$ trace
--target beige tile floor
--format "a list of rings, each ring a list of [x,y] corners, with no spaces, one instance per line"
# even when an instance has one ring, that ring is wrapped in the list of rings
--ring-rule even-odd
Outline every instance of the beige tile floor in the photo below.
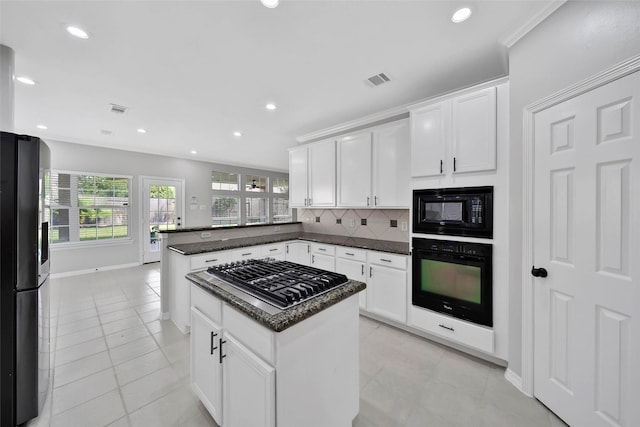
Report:
[[[189,336],[182,335],[171,322],[158,320],[160,283],[159,263],[144,266],[52,280],[52,383],[42,415],[28,423],[28,427],[154,426],[176,426],[209,427],[217,425],[191,391],[189,385]],[[536,400],[525,397],[503,379],[503,369],[361,316],[360,325],[360,390],[360,414],[355,423],[356,427],[430,426],[554,427],[565,425]]]

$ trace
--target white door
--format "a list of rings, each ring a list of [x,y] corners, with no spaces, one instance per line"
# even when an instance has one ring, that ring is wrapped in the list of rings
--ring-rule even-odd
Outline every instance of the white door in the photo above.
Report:
[[[220,327],[195,307],[191,307],[191,323],[190,346],[191,357],[190,374],[191,387],[217,423],[222,425],[222,372],[219,354],[219,342],[222,337]]]
[[[636,163],[640,161],[640,73],[635,73],[535,114],[534,264],[548,272],[547,278],[540,269],[536,271],[535,290],[534,395],[572,426],[640,426],[640,167]]]
[[[185,181],[159,178],[142,178],[142,185],[143,217],[142,235],[143,249],[143,263],[157,262],[160,261],[160,246],[159,231],[171,230],[182,227],[183,189]]]
[[[224,427],[275,427],[275,369],[267,364],[224,331],[224,339],[220,344],[220,351],[222,351],[223,381],[223,397]]]
[[[373,201],[371,198],[371,162],[372,150],[371,141],[372,139],[371,132],[362,132],[362,133],[345,136],[337,141],[338,183],[338,206],[363,207],[373,206]]]

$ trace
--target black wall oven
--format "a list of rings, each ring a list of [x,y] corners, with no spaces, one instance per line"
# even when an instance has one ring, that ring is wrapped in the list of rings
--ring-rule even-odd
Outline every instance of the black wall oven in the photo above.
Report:
[[[479,243],[458,242],[441,240],[413,238],[412,267],[412,304],[486,326],[493,326],[492,307],[492,245]]]
[[[419,233],[458,236],[466,236],[486,238],[493,238],[493,186],[469,187],[413,190],[413,233]]]

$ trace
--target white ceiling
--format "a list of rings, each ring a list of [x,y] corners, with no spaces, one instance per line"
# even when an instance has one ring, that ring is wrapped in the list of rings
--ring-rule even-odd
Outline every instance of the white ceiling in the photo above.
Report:
[[[15,130],[51,139],[275,170],[287,170],[287,148],[296,145],[296,137],[471,84],[508,74],[506,50],[502,42],[549,5],[550,1],[469,1],[474,13],[465,23],[453,24],[449,18],[461,1],[323,1],[283,0],[277,9],[267,9],[257,0],[238,1],[0,1],[0,43],[15,49],[16,75],[26,75],[37,81],[37,86],[15,85]],[[89,31],[89,40],[74,39],[63,30],[70,23]],[[368,77],[384,71],[393,81],[373,89],[366,81]],[[131,108],[124,116],[108,112],[110,102]],[[264,107],[267,102],[277,103],[277,111],[267,111]],[[41,123],[50,128],[44,132],[34,127]],[[240,139],[231,135],[236,129],[244,133]],[[114,131],[112,136],[101,135],[101,129]],[[141,126],[149,131],[143,135],[136,132]]]

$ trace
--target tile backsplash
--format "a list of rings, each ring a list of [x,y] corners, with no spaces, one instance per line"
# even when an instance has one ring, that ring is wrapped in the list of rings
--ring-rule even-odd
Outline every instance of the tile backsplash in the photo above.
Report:
[[[403,242],[409,242],[409,209],[302,209],[298,208],[297,213],[297,220],[302,222],[304,232],[329,234]]]

